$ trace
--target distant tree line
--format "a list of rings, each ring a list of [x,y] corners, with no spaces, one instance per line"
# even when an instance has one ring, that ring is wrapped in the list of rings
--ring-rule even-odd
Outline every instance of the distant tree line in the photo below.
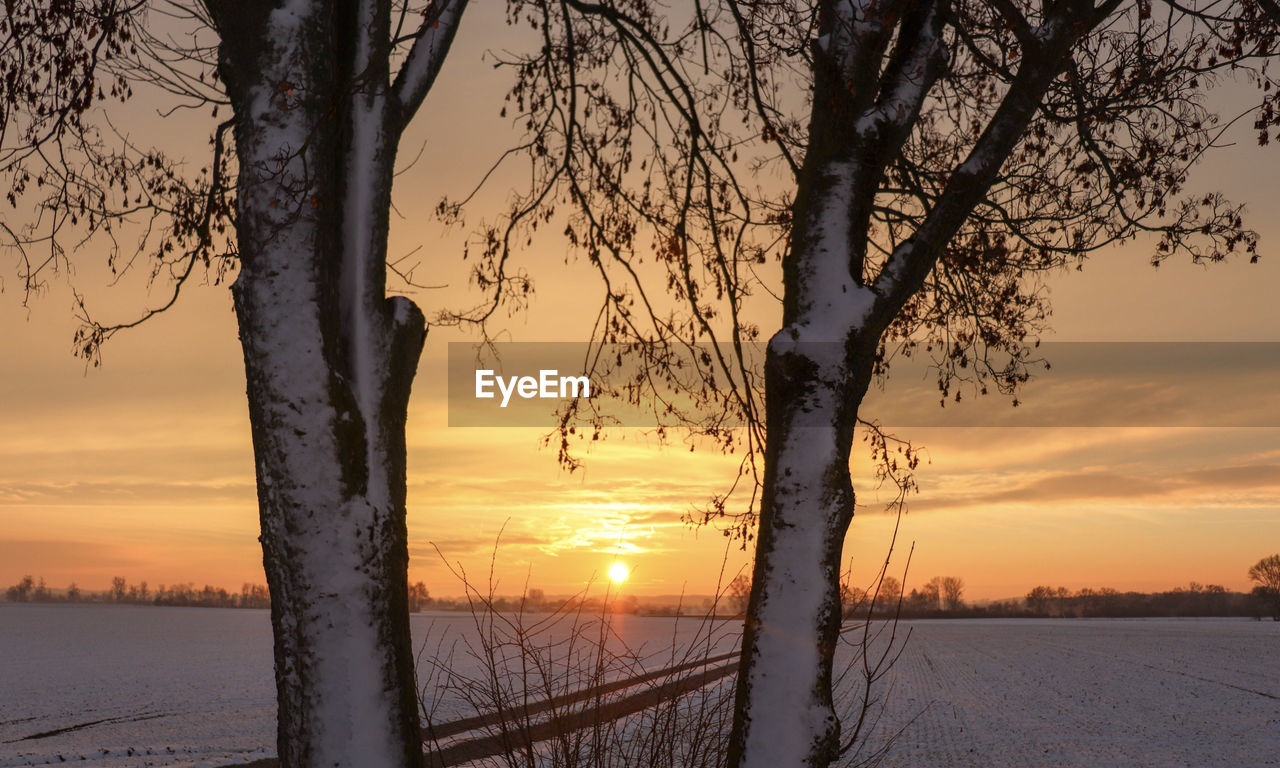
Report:
[[[28,575],[4,591],[6,601],[17,603],[82,603],[234,608],[270,608],[270,598],[266,585],[245,583],[238,593],[208,585],[198,589],[194,583],[150,587],[147,580],[132,584],[122,577],[114,577],[108,590],[92,591],[81,589],[74,581],[64,590],[49,587],[45,579]],[[433,598],[425,584],[419,581],[408,586],[409,611],[418,612],[426,610],[469,611],[478,607],[502,612],[566,610],[656,615],[701,615],[702,610],[691,605],[682,607],[642,605],[634,594],[607,600],[597,597],[548,598],[542,589],[530,589],[524,596],[492,596],[481,605],[466,597]]]
[[[1265,609],[1253,594],[1229,591],[1221,585],[1192,582],[1186,587],[1177,587],[1167,591],[1150,593],[1123,592],[1110,588],[1084,588],[1074,592],[1063,587],[1038,586],[1032,589],[1022,601],[1009,601],[988,605],[989,612],[1012,615],[1028,615],[1036,617],[1124,617],[1243,616],[1260,617]]]
[[[1162,592],[1145,593],[1108,588],[1071,590],[1064,587],[1036,586],[1024,597],[978,604],[964,602],[965,581],[955,576],[936,577],[906,593],[901,580],[885,575],[871,590],[842,585],[842,602],[845,618],[1009,618],[1254,617],[1271,616],[1280,622],[1280,554],[1261,558],[1247,573],[1256,585],[1250,593],[1233,592],[1220,585],[1194,583]],[[699,605],[647,605],[631,594],[609,600],[599,597],[548,598],[542,589],[531,589],[523,596],[489,596],[479,605],[469,598],[433,598],[421,580],[408,586],[409,610],[469,611],[478,608],[503,612],[527,612],[571,610],[665,616],[714,614],[724,619],[744,614],[752,586],[748,576],[739,574],[718,598],[705,600]],[[61,603],[94,603],[233,608],[269,608],[270,600],[266,585],[244,583],[238,593],[206,585],[198,590],[192,582],[149,589],[147,581],[131,584],[117,576],[107,591],[84,591],[74,581],[64,591],[50,588],[43,577],[37,579],[27,575],[4,592],[8,602]]]
[[[868,590],[844,584],[841,589],[843,615],[849,619],[869,616],[910,618],[951,617],[964,615],[972,609],[964,600],[965,583],[961,578],[953,576],[936,576],[921,586],[906,592],[903,583],[895,577],[886,575]]]
[[[233,608],[269,608],[271,604],[267,585],[245,583],[238,592],[208,585],[198,588],[192,582],[151,588],[146,580],[131,585],[122,577],[113,578],[109,589],[102,591],[85,591],[73,581],[64,591],[50,588],[43,577],[37,578],[27,575],[16,584],[7,588],[4,593],[7,602],[26,603],[84,603]],[[409,586],[408,593],[411,610],[418,611],[437,606],[424,583],[420,581]]]
[[[1063,587],[1039,586],[1032,589],[1022,601],[1012,600],[989,604],[983,607],[985,615],[1051,617],[1124,617],[1245,616],[1259,618],[1268,615],[1280,622],[1280,555],[1271,555],[1262,559],[1248,569],[1248,576],[1256,585],[1250,593],[1231,592],[1221,585],[1192,582],[1187,586],[1156,593],[1122,592],[1109,588],[1094,589],[1086,588],[1073,592]]]
[[[146,580],[131,585],[122,577],[113,577],[110,589],[103,591],[82,590],[74,581],[64,590],[56,590],[48,587],[43,577],[37,579],[27,574],[16,584],[5,589],[5,597],[10,602],[123,604],[197,607],[242,608],[267,608],[271,605],[266,585],[245,583],[238,592],[208,585],[198,588],[192,583],[166,585],[150,588]]]
[[[1162,592],[1146,593],[1131,591],[1123,592],[1110,588],[1070,590],[1065,587],[1036,586],[1023,597],[982,603],[967,603],[958,598],[948,599],[935,593],[931,585],[913,589],[904,595],[896,579],[886,577],[877,594],[855,588],[845,590],[844,614],[847,619],[871,617],[912,619],[925,618],[977,618],[1214,617],[1280,615],[1276,599],[1259,588],[1250,593],[1233,592],[1220,585],[1195,583]]]
[[[905,592],[902,583],[892,576],[884,576],[875,587],[866,590],[846,585],[842,586],[844,617],[920,618],[1195,617],[1237,616],[1259,618],[1269,615],[1280,622],[1280,555],[1270,555],[1249,568],[1248,576],[1256,585],[1250,593],[1232,592],[1221,585],[1192,582],[1187,586],[1154,593],[1124,592],[1111,588],[1085,588],[1075,591],[1059,586],[1035,586],[1025,597],[979,604],[967,604],[963,599],[965,582],[957,577],[935,577],[923,585]],[[730,599],[744,602],[751,584],[744,579],[743,583],[734,582],[729,592]]]

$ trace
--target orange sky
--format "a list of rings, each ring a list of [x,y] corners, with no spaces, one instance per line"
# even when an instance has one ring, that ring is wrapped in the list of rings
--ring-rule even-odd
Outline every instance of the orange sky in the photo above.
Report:
[[[102,369],[89,371],[69,354],[73,323],[69,290],[59,283],[24,310],[9,260],[1,260],[0,356],[0,587],[30,572],[57,586],[105,587],[115,574],[153,584],[191,581],[229,586],[261,580],[251,452],[235,323],[226,287],[198,287],[169,313],[110,342]],[[1280,548],[1280,428],[911,428],[902,433],[927,449],[929,459],[899,537],[899,554],[916,542],[909,584],[938,575],[961,575],[972,599],[1018,596],[1039,583],[1160,590],[1193,580],[1245,590],[1247,565]],[[497,571],[500,592],[518,592],[526,581],[553,594],[572,592],[606,569],[617,552],[633,569],[628,588],[638,594],[709,593],[725,568],[730,579],[747,557],[714,531],[688,529],[679,518],[730,482],[737,460],[676,444],[663,450],[638,430],[620,431],[587,456],[586,470],[570,475],[559,469],[536,428],[449,428],[445,416],[445,343],[467,337],[436,329],[428,341],[409,415],[411,575],[439,595],[461,592],[435,550],[485,580],[495,539],[505,524]],[[1098,255],[1083,271],[1053,277],[1055,338],[1075,340],[1279,340],[1280,226],[1269,215],[1280,198],[1280,155],[1253,147],[1246,130],[1240,147],[1218,154],[1196,181],[1250,204],[1252,224],[1264,234],[1262,264],[1148,267],[1142,246]],[[430,311],[445,301],[465,301],[457,233],[445,238],[423,216],[441,195],[463,193],[504,138],[497,110],[503,75],[475,62],[499,23],[489,9],[469,19],[417,131],[400,152],[407,162],[425,139],[423,160],[398,181],[392,255],[423,245],[420,278],[452,288],[414,295]],[[508,340],[581,340],[593,315],[591,274],[544,244],[525,257],[538,291],[528,311],[501,321]],[[862,455],[853,468],[862,504],[847,545],[857,583],[867,583],[882,560],[892,525],[875,501]],[[141,305],[147,296],[136,280],[105,289],[95,253],[84,252],[72,279],[105,318]],[[1233,381],[1217,381],[1216,392],[1248,408],[1250,392]],[[139,131],[153,118],[147,109],[133,105]]]

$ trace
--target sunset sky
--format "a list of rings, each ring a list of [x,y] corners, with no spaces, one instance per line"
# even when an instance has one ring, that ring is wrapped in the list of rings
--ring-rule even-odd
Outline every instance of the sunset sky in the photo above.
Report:
[[[228,290],[212,284],[194,289],[171,311],[107,344],[102,368],[89,370],[69,353],[75,326],[70,291],[61,277],[24,309],[11,256],[2,256],[0,267],[0,589],[31,573],[58,587],[105,588],[115,575],[156,584],[192,581],[232,587],[263,580],[242,364]],[[1244,590],[1248,565],[1280,549],[1280,427],[907,427],[899,432],[927,450],[900,534],[894,569],[900,571],[912,541],[915,547],[908,587],[940,574],[961,576],[971,599],[1014,597],[1039,584],[1155,590],[1198,581]],[[444,368],[447,343],[471,338],[459,331],[435,328],[430,335],[411,403],[408,434],[411,576],[440,596],[462,592],[440,556],[484,581],[499,532],[498,593],[518,593],[526,582],[553,594],[573,593],[619,558],[632,569],[626,588],[637,595],[708,594],[743,568],[748,556],[716,531],[685,527],[681,516],[730,484],[738,462],[709,450],[689,451],[678,438],[666,449],[640,430],[619,430],[587,455],[583,471],[561,471],[539,428],[449,428]],[[1212,156],[1194,182],[1249,204],[1249,222],[1263,234],[1262,263],[1148,266],[1149,244],[1141,242],[1094,256],[1082,271],[1052,276],[1053,339],[1079,341],[1280,341],[1280,224],[1274,214],[1280,195],[1280,148],[1257,148],[1247,127],[1234,134],[1240,145]],[[400,157],[406,165],[423,146],[422,159],[397,182],[392,255],[421,246],[418,279],[451,287],[413,295],[428,311],[469,301],[457,230],[443,235],[427,214],[442,195],[463,195],[511,138],[498,114],[505,74],[479,61],[483,50],[505,40],[500,11],[481,3],[465,23],[451,59]],[[506,341],[585,341],[597,286],[585,265],[569,263],[558,244],[537,244],[521,257],[538,290],[528,310],[498,321]],[[869,583],[884,556],[894,523],[875,496],[864,451],[855,448],[854,479],[861,505],[846,547],[855,583]],[[99,253],[79,253],[72,281],[103,320],[124,318],[162,292],[147,295],[140,274],[107,288]],[[1278,378],[1240,378],[1190,371],[1211,398],[1245,413],[1280,390]],[[166,135],[198,137],[185,151],[198,163],[205,129],[157,121],[145,99],[132,106],[137,135],[160,124]],[[1117,388],[1107,401],[1120,412],[1143,405],[1131,389]],[[1027,389],[1026,408],[1053,390],[1053,370]],[[881,399],[919,395],[920,389],[891,383]],[[506,199],[499,182],[472,210]]]

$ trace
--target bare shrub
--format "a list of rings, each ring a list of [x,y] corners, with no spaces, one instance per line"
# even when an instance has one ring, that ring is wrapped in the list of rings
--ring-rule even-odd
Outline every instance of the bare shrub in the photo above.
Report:
[[[624,601],[609,588],[601,598],[584,592],[558,601],[520,599],[513,610],[500,610],[491,570],[489,583],[480,589],[455,569],[471,608],[458,619],[467,629],[455,634],[434,630],[419,654],[420,697],[429,765],[466,765],[500,768],[667,766],[721,768],[725,765],[740,648],[741,618],[722,618],[732,613],[733,591],[727,585],[695,616],[678,608],[666,636],[636,645],[625,636],[635,616],[619,611]],[[878,724],[886,700],[879,688],[903,646],[896,618],[874,620],[865,614],[846,624],[838,654],[837,704],[846,724],[844,766],[871,766],[881,763],[893,740],[875,746],[860,738]],[[878,593],[882,572],[868,594]]]

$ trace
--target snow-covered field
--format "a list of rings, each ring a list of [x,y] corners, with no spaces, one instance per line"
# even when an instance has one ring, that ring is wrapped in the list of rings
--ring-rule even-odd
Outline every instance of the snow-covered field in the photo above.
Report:
[[[910,622],[911,636],[904,653],[890,675],[883,721],[872,739],[881,739],[910,722],[889,753],[887,766],[1149,766],[1159,768],[1215,766],[1250,767],[1280,765],[1280,623],[1229,619],[1152,619],[1148,620],[995,620]]]
[[[884,691],[886,707],[870,736],[875,743],[905,726],[884,763],[891,766],[1280,766],[1280,623],[1193,619],[1189,620],[995,621],[910,622],[911,638]],[[74,763],[99,766],[222,766],[272,754],[274,713],[269,620],[266,611],[100,606],[0,605],[0,766]],[[652,654],[645,667],[669,664],[672,639],[686,640],[699,632],[693,621],[674,629],[671,619],[626,617],[614,628],[621,641]],[[470,616],[414,616],[414,635],[429,653],[452,645],[456,669],[475,668],[464,641],[477,645]],[[470,714],[461,702],[445,699],[441,716]],[[732,637],[719,637],[716,651],[732,647]]]
[[[0,604],[0,767],[75,763],[116,768],[139,766],[225,766],[274,755],[274,686],[269,612],[261,610],[92,605]],[[696,653],[707,647],[708,627],[698,620],[620,616],[603,638],[612,653],[637,655],[641,664],[619,664],[603,676],[613,678],[682,662],[690,640],[701,640]],[[483,649],[477,624],[469,613],[425,614],[411,617],[416,646],[421,650],[419,679],[431,680],[429,658],[438,657],[455,673],[475,677]],[[523,621],[531,631],[525,642],[539,646],[543,657],[558,665],[599,645],[597,616],[582,616],[583,637],[570,648],[566,642],[572,620],[549,623],[547,614],[528,614]],[[475,714],[476,709],[448,690],[437,701],[435,720],[446,721]],[[711,654],[736,648],[736,632],[724,621],[710,626]],[[513,657],[514,647],[501,641],[511,638],[510,617],[495,620],[495,655]],[[686,646],[678,655],[670,650],[676,645]]]
[[[162,766],[228,765],[274,753],[274,685],[269,614],[266,610],[0,604],[0,766],[60,764],[63,760],[98,766]]]

